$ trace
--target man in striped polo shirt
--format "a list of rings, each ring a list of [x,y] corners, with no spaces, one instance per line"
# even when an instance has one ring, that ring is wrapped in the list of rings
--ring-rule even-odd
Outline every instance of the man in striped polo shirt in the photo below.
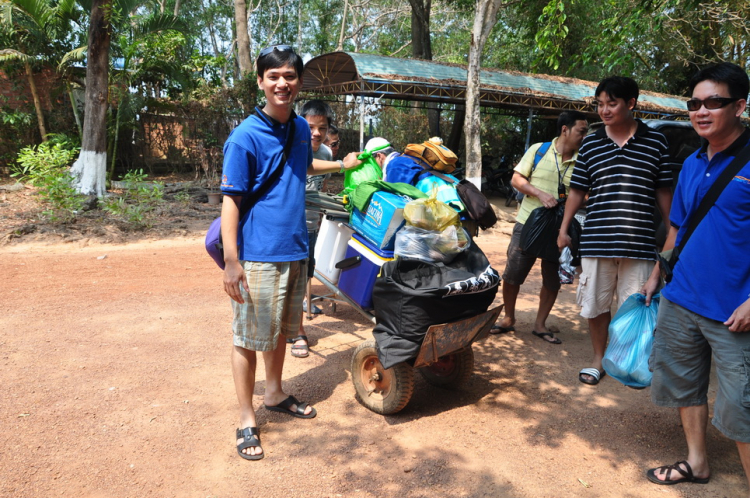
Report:
[[[658,206],[663,219],[669,219],[672,176],[666,161],[668,148],[666,138],[660,133],[649,128],[633,115],[639,93],[638,84],[630,78],[617,76],[604,79],[595,90],[597,111],[605,126],[583,140],[570,185],[570,192],[558,238],[559,249],[571,244],[568,229],[574,215],[583,205],[588,193],[587,217],[580,245],[582,268],[578,290],[578,304],[582,307],[581,315],[588,320],[594,355],[591,367],[580,370],[579,381],[591,385],[597,384],[603,374],[602,359],[607,345],[612,303],[616,291],[619,306],[633,293],[639,292],[648,279],[654,266],[655,254],[654,205]]]

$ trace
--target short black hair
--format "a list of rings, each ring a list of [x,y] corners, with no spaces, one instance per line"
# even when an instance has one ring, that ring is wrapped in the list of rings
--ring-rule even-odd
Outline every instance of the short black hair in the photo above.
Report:
[[[729,89],[730,97],[740,99],[747,99],[750,88],[750,81],[747,74],[742,68],[735,64],[727,62],[721,62],[707,67],[697,72],[690,80],[688,86],[688,95],[692,96],[693,91],[696,86],[703,81],[712,81],[718,83],[725,83]]]
[[[289,65],[295,69],[298,78],[302,77],[304,69],[304,64],[302,59],[295,51],[291,50],[273,50],[268,54],[258,58],[256,61],[256,68],[258,77],[263,79],[266,71],[270,69],[274,69]]]
[[[562,112],[559,116],[557,122],[557,135],[559,136],[562,132],[563,126],[567,126],[570,129],[574,127],[577,121],[582,120],[587,121],[585,114],[579,111],[575,110],[568,110]]]
[[[335,124],[331,123],[329,123],[329,127],[328,132],[329,135],[337,135],[339,134],[339,130],[337,126]]]
[[[304,118],[308,116],[322,116],[326,118],[330,128],[332,122],[333,114],[332,110],[328,104],[320,100],[310,100],[303,105],[300,115]]]
[[[622,98],[626,103],[633,98],[637,101],[639,94],[639,88],[637,83],[632,78],[620,76],[611,76],[601,81],[595,91],[595,97],[599,97],[602,92],[606,92],[611,98]]]

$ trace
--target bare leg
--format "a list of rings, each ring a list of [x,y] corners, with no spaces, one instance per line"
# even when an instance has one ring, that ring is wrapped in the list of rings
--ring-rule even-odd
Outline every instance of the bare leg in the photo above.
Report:
[[[556,301],[558,295],[558,291],[554,291],[542,286],[539,296],[539,305],[535,323],[534,330],[538,332],[547,332],[546,321]]]
[[[515,315],[516,302],[520,289],[520,285],[514,285],[504,282],[503,283],[502,288],[504,307],[504,316],[499,325],[506,328],[513,326],[516,320]]]
[[[602,361],[606,348],[608,337],[608,328],[611,321],[611,312],[607,312],[588,320],[591,339],[594,355],[592,362],[592,367],[600,371],[602,370]],[[588,378],[593,381],[593,377],[583,374],[583,378]]]
[[[704,478],[709,477],[710,471],[707,458],[706,445],[706,434],[708,419],[708,405],[698,405],[700,406],[683,407],[679,408],[680,417],[685,435],[688,448],[688,454],[687,461],[691,468],[695,477],[700,478]],[[666,479],[666,472],[660,472],[658,471],[653,474],[658,478],[662,480]],[[683,476],[673,471],[670,477],[672,479],[678,479]],[[742,455],[741,443],[737,443],[741,459]],[[750,452],[746,450],[748,458],[748,463],[750,463]],[[745,460],[743,460],[743,467],[747,469]]]
[[[263,353],[266,375],[266,387],[264,397],[264,403],[269,406],[274,406],[284,401],[287,397],[282,388],[282,374],[286,351],[286,345],[284,340],[280,337],[275,350]],[[308,406],[303,413],[308,414],[312,411],[312,407]],[[296,409],[295,404],[290,409]]]
[[[750,444],[746,443],[736,442],[743,467],[746,477],[748,481],[748,487],[750,491]],[[750,497],[750,494],[747,495]]]
[[[257,361],[256,352],[239,347],[234,346],[231,357],[234,382],[240,408],[240,428],[243,429],[247,427],[257,427],[255,412],[253,406],[253,395],[255,383],[255,376]],[[252,455],[263,453],[261,447],[251,447],[243,450],[244,453]],[[243,439],[238,439],[237,444],[241,443]]]

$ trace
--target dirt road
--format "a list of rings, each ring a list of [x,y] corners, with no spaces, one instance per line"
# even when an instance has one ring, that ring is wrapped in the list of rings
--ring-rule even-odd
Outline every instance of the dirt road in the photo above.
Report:
[[[587,365],[591,345],[575,306],[573,286],[564,288],[549,324],[560,327],[563,345],[549,345],[529,333],[540,283],[537,274],[523,289],[517,333],[493,337],[475,345],[476,367],[472,382],[461,392],[443,391],[417,378],[415,394],[406,409],[393,416],[381,416],[364,409],[355,399],[348,366],[353,348],[370,335],[371,325],[344,304],[306,323],[313,351],[308,359],[287,358],[285,390],[317,406],[318,418],[303,421],[259,409],[265,460],[247,462],[236,456],[234,433],[238,417],[229,361],[231,339],[229,303],[221,288],[219,271],[205,254],[197,236],[121,245],[39,244],[0,247],[0,400],[0,495],[19,497],[56,496],[119,497],[271,497],[294,496],[331,497],[733,497],[748,492],[734,445],[709,426],[713,476],[709,485],[654,486],[643,477],[646,468],[683,459],[685,447],[676,412],[652,406],[648,390],[634,391],[607,377],[595,388],[578,383],[577,370]],[[495,266],[502,272],[510,224],[478,240]],[[257,404],[261,404],[264,382],[257,385]]]

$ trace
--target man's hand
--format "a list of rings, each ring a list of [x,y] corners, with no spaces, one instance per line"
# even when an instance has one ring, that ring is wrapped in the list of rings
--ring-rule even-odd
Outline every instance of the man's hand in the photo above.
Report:
[[[570,237],[567,233],[561,231],[558,236],[557,241],[558,248],[560,252],[566,247],[572,247],[572,241]]]
[[[750,299],[748,299],[734,311],[724,325],[728,326],[729,331],[737,333],[742,332],[750,332]]]
[[[538,198],[541,202],[544,207],[549,209],[557,207],[558,203],[557,199],[553,196],[547,193],[540,190],[538,193]]]
[[[243,268],[239,261],[236,260],[226,263],[223,278],[224,290],[233,300],[241,304],[245,303],[240,290],[240,285],[248,292],[249,288],[246,276]]]
[[[344,157],[343,161],[345,170],[349,170],[357,167],[362,164],[362,161],[357,158],[359,152],[351,152]]]
[[[660,273],[659,264],[660,263],[656,262],[655,267],[652,272],[652,273],[647,281],[643,286],[640,291],[640,293],[646,296],[645,302],[646,306],[650,306],[652,297],[656,292],[659,287],[660,283]]]

